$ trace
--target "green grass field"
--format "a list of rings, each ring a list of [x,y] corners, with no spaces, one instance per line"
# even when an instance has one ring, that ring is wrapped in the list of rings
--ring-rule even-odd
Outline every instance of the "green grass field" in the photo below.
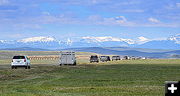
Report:
[[[58,66],[58,61],[41,60],[41,61],[36,60],[32,61],[32,68],[29,70],[22,68],[14,69],[10,69],[9,59],[2,59],[0,62],[0,96],[164,96],[164,81],[180,81],[180,60],[175,59],[167,60],[169,59],[163,60],[130,60],[114,61],[103,63],[99,63],[89,64],[87,61],[89,60],[79,59],[77,60],[79,64],[76,66]]]

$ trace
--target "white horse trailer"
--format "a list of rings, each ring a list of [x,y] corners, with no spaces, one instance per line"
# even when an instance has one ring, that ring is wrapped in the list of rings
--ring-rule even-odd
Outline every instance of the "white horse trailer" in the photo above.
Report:
[[[60,55],[60,65],[76,65],[76,61],[75,52],[70,51],[68,52],[62,52],[61,50]]]

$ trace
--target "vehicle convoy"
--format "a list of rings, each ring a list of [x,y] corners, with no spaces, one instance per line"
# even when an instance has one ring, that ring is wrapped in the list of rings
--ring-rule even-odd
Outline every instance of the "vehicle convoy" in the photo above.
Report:
[[[76,61],[75,52],[70,51],[68,52],[62,52],[61,50],[60,55],[60,62],[59,62],[61,67],[61,65],[76,65]]]
[[[100,56],[100,61],[105,62],[110,61],[110,57],[108,56]]]
[[[98,64],[99,60],[97,55],[91,55],[90,58],[90,63],[95,62],[97,62]]]
[[[112,56],[112,61],[115,60],[121,60],[120,56]]]
[[[30,69],[30,59],[26,56],[14,56],[11,63],[11,68],[14,69],[14,68],[17,69],[17,67],[25,67],[25,69]]]

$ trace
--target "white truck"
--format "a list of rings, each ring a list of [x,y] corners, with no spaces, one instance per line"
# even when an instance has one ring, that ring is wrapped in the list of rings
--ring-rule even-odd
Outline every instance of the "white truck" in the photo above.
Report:
[[[76,65],[76,61],[75,52],[70,51],[66,52],[62,52],[61,50],[60,55],[60,66],[63,65]]]
[[[30,69],[30,59],[26,56],[14,56],[11,63],[11,68],[14,69],[15,68],[16,69],[18,67],[25,67],[25,69]]]

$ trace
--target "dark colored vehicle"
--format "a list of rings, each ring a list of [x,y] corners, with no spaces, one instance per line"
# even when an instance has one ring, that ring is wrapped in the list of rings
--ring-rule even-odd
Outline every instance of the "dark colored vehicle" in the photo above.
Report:
[[[100,61],[105,62],[110,61],[110,57],[108,56],[100,56]]]
[[[97,62],[98,64],[99,60],[97,55],[92,55],[90,58],[90,63],[95,62]]]
[[[124,56],[125,61],[126,60],[129,60],[131,58],[127,56]]]
[[[107,56],[107,60],[110,61],[111,61],[110,56]]]
[[[120,56],[112,56],[112,61],[115,60],[121,60]]]

